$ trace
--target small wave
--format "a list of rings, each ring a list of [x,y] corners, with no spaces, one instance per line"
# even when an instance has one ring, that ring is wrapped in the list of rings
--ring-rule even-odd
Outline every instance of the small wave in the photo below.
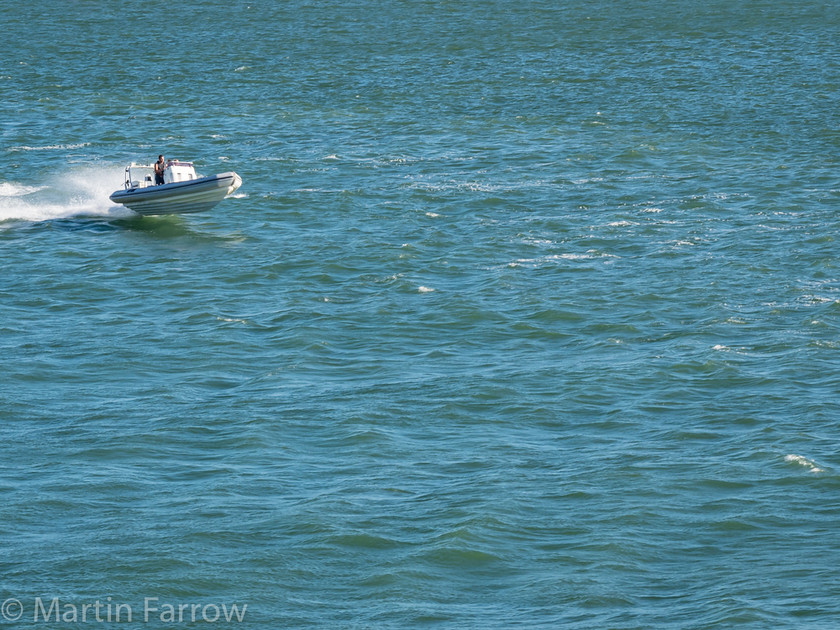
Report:
[[[421,293],[425,293],[434,292],[435,290],[436,289],[424,286],[419,286],[417,290]]]
[[[803,456],[793,454],[785,455],[785,461],[788,462],[797,464],[810,469],[809,472],[815,473],[826,472],[823,468],[819,467],[815,462]]]
[[[35,147],[26,145],[22,145],[8,148],[8,151],[12,152],[17,151],[38,151],[61,150],[68,150],[82,148],[90,145],[90,143],[86,143],[49,145],[43,146],[37,146]]]
[[[247,325],[251,324],[251,322],[245,319],[237,318],[232,318],[220,316],[217,316],[216,320],[228,323],[237,323]]]
[[[608,258],[618,258],[618,256],[601,252],[598,252],[594,250],[588,250],[587,252],[582,254],[570,253],[555,255],[548,257],[551,259],[574,260],[586,260]]]
[[[815,295],[802,295],[802,300],[807,303],[812,303],[816,304],[825,303],[836,303],[839,301],[835,298],[831,297],[827,297]]]
[[[527,245],[540,246],[552,245],[556,242],[550,239],[544,238],[531,237],[522,239],[522,242]]]
[[[619,258],[619,256],[602,252],[595,250],[588,250],[584,253],[569,253],[555,254],[534,258],[522,258],[514,260],[505,266],[513,268],[525,265],[534,268],[540,267],[547,264],[557,264],[561,262],[572,261],[585,261],[602,260],[606,262],[610,260]]]

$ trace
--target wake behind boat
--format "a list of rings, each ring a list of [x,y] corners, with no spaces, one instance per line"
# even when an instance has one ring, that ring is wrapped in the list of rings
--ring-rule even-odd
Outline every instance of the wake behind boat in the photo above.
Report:
[[[234,172],[229,172],[200,178],[196,173],[193,163],[174,160],[169,160],[164,169],[164,184],[155,185],[154,165],[143,165],[132,163],[126,167],[124,190],[118,190],[110,195],[110,201],[124,205],[140,215],[154,215],[192,213],[210,210],[242,185],[242,178]]]

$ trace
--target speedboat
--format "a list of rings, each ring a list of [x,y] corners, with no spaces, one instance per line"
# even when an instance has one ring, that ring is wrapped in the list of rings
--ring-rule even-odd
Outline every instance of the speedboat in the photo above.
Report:
[[[210,210],[241,186],[242,178],[233,171],[211,176],[202,177],[197,175],[193,163],[175,160],[171,160],[166,163],[164,170],[164,183],[156,186],[154,176],[154,165],[131,164],[125,168],[125,189],[116,191],[110,195],[110,201],[124,205],[140,215],[155,215],[192,213]]]

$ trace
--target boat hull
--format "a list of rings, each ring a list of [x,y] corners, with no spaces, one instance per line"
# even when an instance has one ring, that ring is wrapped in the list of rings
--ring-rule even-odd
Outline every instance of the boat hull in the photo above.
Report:
[[[240,186],[242,182],[240,176],[233,172],[221,174],[185,181],[153,186],[133,188],[115,192],[110,195],[110,201],[124,205],[140,215],[159,215],[192,213],[210,210]]]

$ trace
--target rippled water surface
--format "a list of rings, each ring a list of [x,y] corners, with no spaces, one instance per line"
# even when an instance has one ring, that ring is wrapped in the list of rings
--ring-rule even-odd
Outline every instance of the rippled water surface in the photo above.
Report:
[[[395,2],[198,2],[185,4],[4,2],[0,60],[0,588],[3,623],[15,628],[130,626],[169,628],[197,624],[231,627],[830,628],[840,619],[838,431],[840,427],[840,218],[840,59],[836,3],[775,1],[711,2]],[[236,170],[244,186],[211,212],[181,217],[138,217],[108,200],[129,161],[152,161],[160,154],[194,161],[202,174]],[[213,621],[214,612],[247,605],[242,621]]]

